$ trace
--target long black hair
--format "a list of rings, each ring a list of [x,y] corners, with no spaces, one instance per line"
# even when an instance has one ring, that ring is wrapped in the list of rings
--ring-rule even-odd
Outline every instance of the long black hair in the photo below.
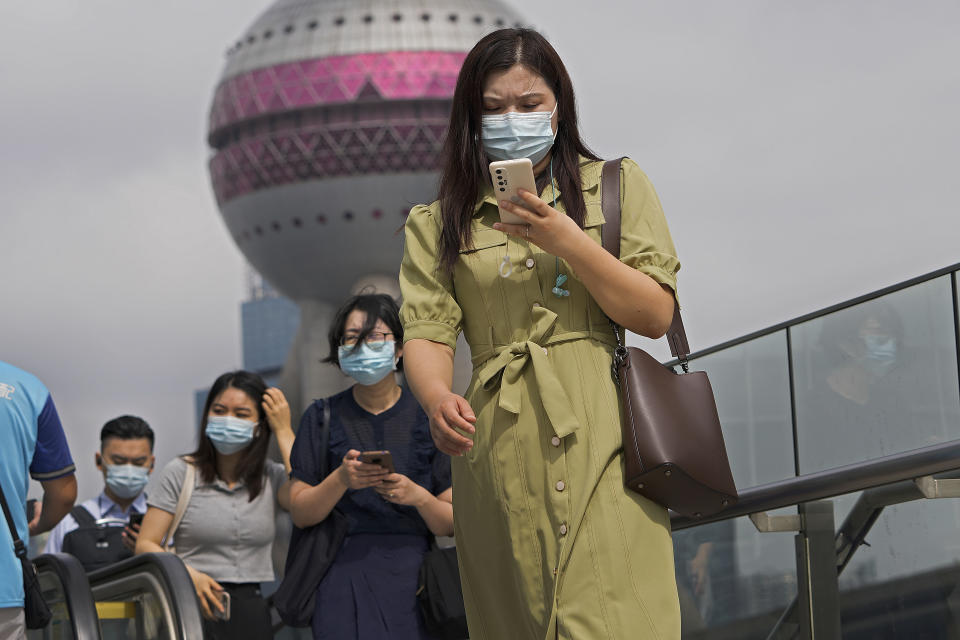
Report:
[[[237,477],[243,481],[249,492],[249,500],[253,501],[262,490],[264,470],[271,431],[267,424],[262,405],[263,397],[267,387],[264,381],[258,374],[247,371],[239,370],[222,374],[216,379],[207,396],[203,411],[197,449],[190,455],[204,482],[213,483],[217,476],[216,458],[217,452],[211,441],[205,434],[208,418],[212,404],[227,388],[235,388],[243,392],[252,400],[257,412],[257,425],[253,441],[244,449],[237,467]]]
[[[595,160],[599,159],[582,141],[579,134],[575,95],[571,81],[564,65],[556,51],[542,35],[529,28],[495,30],[480,40],[468,54],[460,70],[453,97],[450,121],[441,155],[441,173],[439,185],[439,198],[443,221],[439,247],[439,266],[442,271],[451,272],[462,248],[471,246],[471,219],[483,184],[487,181],[486,159],[481,140],[482,104],[483,86],[491,74],[509,69],[519,64],[542,77],[556,96],[558,108],[558,126],[555,141],[551,151],[554,164],[554,172],[568,215],[582,227],[586,213],[581,187],[579,167],[579,155]]]

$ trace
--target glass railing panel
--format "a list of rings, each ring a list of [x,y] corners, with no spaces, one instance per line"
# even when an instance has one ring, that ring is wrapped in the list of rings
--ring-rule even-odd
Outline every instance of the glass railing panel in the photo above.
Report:
[[[39,630],[30,630],[27,637],[31,640],[69,640],[73,638],[73,622],[67,602],[64,587],[58,576],[53,572],[41,571],[39,575],[39,581],[44,598],[50,608],[53,615],[51,621],[45,629]]]
[[[949,639],[960,637],[960,539],[956,536],[960,526],[960,501],[948,499],[922,500],[886,507],[867,537],[868,545],[860,548],[840,578],[843,636],[845,640],[882,639],[886,640]]]
[[[714,392],[728,456],[737,488],[745,488],[794,476],[793,436],[790,404],[786,333],[781,331],[690,361],[691,370],[703,370],[708,373]]]
[[[127,576],[117,581],[96,587],[94,593],[97,600],[97,607],[105,640],[164,640],[175,638],[175,622],[171,608],[164,598],[164,590],[157,578],[148,572]]]
[[[960,438],[960,409],[951,282],[947,275],[793,327],[792,335],[800,472],[804,474]]]
[[[797,594],[797,587],[793,535],[781,533],[759,533],[747,517],[674,531],[675,562],[684,640],[712,639],[763,640],[787,606]],[[796,514],[795,507],[774,512],[778,515]]]
[[[184,637],[202,637],[200,612],[191,579],[181,560],[172,554],[158,553],[138,555],[90,574],[90,584],[104,631],[104,637],[114,640],[174,640]]]
[[[96,640],[101,637],[93,599],[85,573],[79,562],[74,557],[63,554],[48,554],[39,556],[33,560],[37,570],[40,587],[46,602],[52,612],[52,619],[45,628],[37,630],[28,630],[27,637],[31,640]]]

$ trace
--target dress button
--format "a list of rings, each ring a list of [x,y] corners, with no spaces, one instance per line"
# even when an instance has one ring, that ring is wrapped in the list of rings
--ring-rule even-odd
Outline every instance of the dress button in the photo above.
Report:
[[[538,302],[534,302],[532,305],[533,308],[537,308],[541,306],[542,305]]]
[[[566,524],[561,524],[559,528],[559,532],[561,536],[566,535],[568,529]]]
[[[557,436],[553,436],[551,439],[551,443],[554,447],[558,447],[561,443],[561,439]]]
[[[557,491],[562,491],[564,490],[566,485],[565,484],[563,480],[557,482],[555,486]]]
[[[546,347],[542,347],[542,350],[545,355],[549,354],[548,353],[548,349]]]
[[[528,269],[532,269],[535,265],[535,263],[534,259],[530,258],[528,258],[525,262],[525,264]]]

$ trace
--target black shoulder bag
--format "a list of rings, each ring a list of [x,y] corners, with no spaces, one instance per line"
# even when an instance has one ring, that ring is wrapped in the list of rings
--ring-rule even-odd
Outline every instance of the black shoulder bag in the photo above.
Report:
[[[6,498],[0,486],[0,500],[6,521],[12,537],[15,555],[20,559],[22,568],[24,592],[24,609],[26,628],[31,629],[41,629],[47,626],[52,617],[52,613],[43,596],[36,570],[32,562],[28,558],[25,544],[19,537]]]
[[[294,526],[285,564],[285,572],[282,582],[272,597],[272,602],[284,623],[292,627],[309,627],[315,608],[315,599],[317,587],[331,565],[343,542],[347,531],[346,517],[335,507],[323,521],[304,529]],[[314,405],[319,405],[319,410],[312,406],[310,410],[319,423],[313,423],[320,431],[320,478],[326,478],[329,435],[330,411],[328,400],[317,400]]]
[[[434,537],[429,551],[425,554],[419,573],[418,588],[416,595],[425,626],[431,634],[443,640],[465,640],[468,636],[468,630],[459,571],[456,547],[439,548]]]

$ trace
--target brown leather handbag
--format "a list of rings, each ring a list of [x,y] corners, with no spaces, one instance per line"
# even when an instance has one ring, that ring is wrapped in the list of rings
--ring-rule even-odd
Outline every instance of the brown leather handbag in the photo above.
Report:
[[[684,373],[677,374],[641,349],[625,346],[620,337],[620,327],[611,320],[617,340],[612,374],[619,385],[623,407],[622,429],[625,464],[625,486],[680,514],[697,518],[713,514],[737,502],[737,493],[727,456],[712,388],[705,372],[689,372],[687,358],[690,352],[678,305],[675,305],[673,321],[666,335],[673,355],[679,359]],[[604,162],[602,173],[602,205],[605,221],[602,231],[603,247],[619,259],[621,226],[620,183],[621,159]]]

